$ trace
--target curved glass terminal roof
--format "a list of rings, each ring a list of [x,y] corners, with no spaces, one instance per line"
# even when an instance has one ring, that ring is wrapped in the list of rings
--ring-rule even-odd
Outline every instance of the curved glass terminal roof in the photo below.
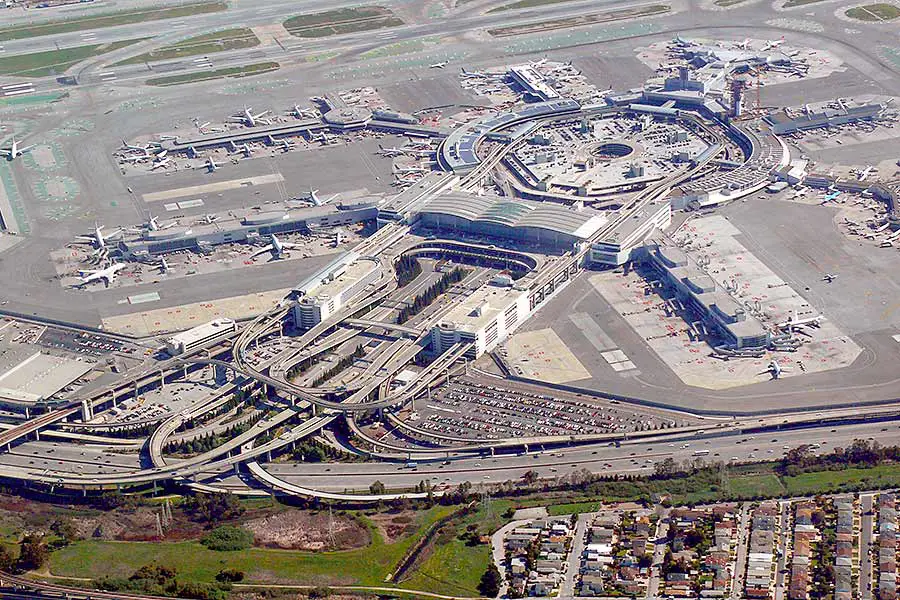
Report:
[[[558,204],[538,203],[517,199],[482,196],[460,192],[449,192],[433,199],[421,209],[420,214],[452,217],[474,223],[491,224],[517,229],[533,228],[546,230],[586,240],[597,231],[606,221],[605,217],[596,213],[585,211],[578,211]]]

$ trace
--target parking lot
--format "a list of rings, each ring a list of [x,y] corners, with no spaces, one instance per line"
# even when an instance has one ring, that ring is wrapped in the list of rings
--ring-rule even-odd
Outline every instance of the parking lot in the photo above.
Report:
[[[95,413],[94,423],[112,423],[126,426],[158,421],[170,414],[180,411],[215,395],[219,386],[214,379],[214,367],[208,367],[190,374],[188,381],[169,382],[162,388],[143,390],[137,398],[130,397],[118,403],[118,405],[100,413]]]
[[[687,424],[683,416],[620,405],[615,401],[581,398],[573,394],[556,393],[551,395],[527,389],[518,389],[468,378],[461,378],[433,393],[429,399],[418,401],[416,407],[419,419],[415,426],[436,433],[457,436],[471,436],[475,439],[488,439],[594,433],[623,433],[664,428]]]

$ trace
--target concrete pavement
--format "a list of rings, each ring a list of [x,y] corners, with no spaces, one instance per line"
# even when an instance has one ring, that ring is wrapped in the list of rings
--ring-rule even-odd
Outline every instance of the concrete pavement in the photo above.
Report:
[[[669,511],[667,508],[660,516],[657,524],[657,528],[655,536],[653,564],[651,566],[646,597],[648,600],[652,600],[658,597],[660,587],[661,567],[668,545],[667,541],[669,525]]]
[[[859,575],[858,580],[860,600],[872,600],[872,548],[874,533],[874,516],[873,512],[874,494],[860,494],[860,509],[861,513],[859,543]]]
[[[744,503],[741,507],[737,530],[738,539],[735,554],[735,570],[732,576],[732,589],[730,597],[734,599],[743,597],[743,584],[746,573],[746,568],[750,527],[750,503]]]
[[[498,597],[504,597],[508,588],[505,558],[504,538],[509,532],[518,527],[523,526],[530,521],[527,519],[512,521],[505,525],[492,534],[491,541],[492,560],[497,567],[501,574],[502,580]]]

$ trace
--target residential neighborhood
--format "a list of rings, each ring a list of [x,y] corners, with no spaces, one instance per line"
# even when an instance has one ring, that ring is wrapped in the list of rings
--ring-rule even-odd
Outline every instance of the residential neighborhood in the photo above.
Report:
[[[508,584],[507,597],[610,598],[716,598],[770,600],[897,600],[897,519],[895,494],[888,491],[750,502],[674,507],[662,503],[649,507],[633,504],[601,504],[593,512],[525,520],[511,524],[502,537],[504,564],[500,566]]]

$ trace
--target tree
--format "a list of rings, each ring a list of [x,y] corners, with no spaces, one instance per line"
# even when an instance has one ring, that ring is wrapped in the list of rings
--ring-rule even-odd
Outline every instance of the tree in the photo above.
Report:
[[[502,581],[502,577],[499,570],[492,561],[483,575],[478,585],[478,590],[483,596],[493,598],[499,594],[500,588]]]
[[[245,572],[235,569],[222,569],[216,576],[216,580],[223,583],[234,583],[242,581],[245,576]]]
[[[0,545],[0,570],[5,571],[9,571],[13,567],[14,561],[13,557],[5,546]]]
[[[135,570],[129,578],[130,581],[141,581],[152,582],[161,586],[176,578],[177,573],[176,569],[168,566],[153,564],[147,564]]]
[[[234,518],[241,515],[244,510],[239,501],[234,495],[227,493],[212,493],[210,494],[202,494],[194,496],[188,504],[188,508],[194,515],[198,519],[207,523],[213,523]]]
[[[66,545],[78,540],[79,536],[76,527],[71,519],[64,518],[62,519],[57,519],[51,524],[50,529],[60,537]]]
[[[386,489],[384,484],[377,480],[372,483],[369,487],[370,494],[375,495],[380,495],[384,494]]]
[[[41,536],[33,535],[26,535],[20,543],[19,566],[25,570],[34,570],[39,569],[45,565],[49,557],[49,551],[46,544]]]
[[[661,461],[654,464],[654,475],[658,477],[669,477],[676,473],[678,469],[677,462],[672,457],[668,457]]]
[[[525,484],[530,485],[534,484],[538,479],[539,475],[536,471],[532,470],[528,470],[522,475],[522,479]]]
[[[331,589],[325,586],[316,586],[310,590],[308,595],[311,600],[322,600],[328,598],[331,594]]]

